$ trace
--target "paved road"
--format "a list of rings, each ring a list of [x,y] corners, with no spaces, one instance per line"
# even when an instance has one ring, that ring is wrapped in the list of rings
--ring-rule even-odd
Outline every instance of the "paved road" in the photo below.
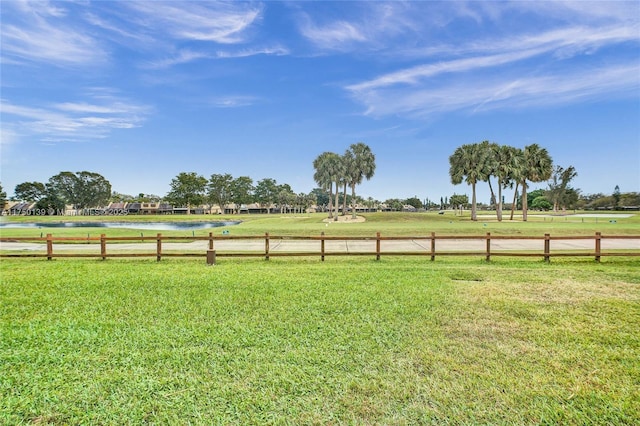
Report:
[[[320,253],[320,241],[296,240],[280,240],[272,239],[269,246],[270,252],[299,252]],[[221,240],[215,242],[215,249],[218,253],[231,252],[265,252],[265,240]],[[381,241],[381,252],[430,252],[430,239],[400,240]],[[544,240],[507,240],[491,239],[491,251],[544,251]],[[376,241],[325,241],[325,253],[345,253],[366,252],[375,253]],[[483,252],[486,248],[486,242],[482,240],[449,239],[436,241],[436,252],[455,251],[472,251]],[[195,241],[193,242],[162,242],[162,252],[207,252],[208,241]],[[107,253],[145,252],[156,253],[156,242],[131,243],[107,244]],[[554,240],[550,242],[551,251],[564,250],[595,250],[595,239],[580,239],[578,240]],[[615,250],[624,249],[640,250],[640,239],[608,239],[604,238],[601,243],[601,250]],[[46,246],[40,243],[0,242],[0,251],[23,252],[46,252]],[[54,244],[54,253],[79,251],[100,253],[100,246],[96,241],[91,244]]]

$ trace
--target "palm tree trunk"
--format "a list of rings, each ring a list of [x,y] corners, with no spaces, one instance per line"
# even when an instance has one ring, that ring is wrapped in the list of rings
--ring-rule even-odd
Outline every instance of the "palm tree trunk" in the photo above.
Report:
[[[335,216],[334,220],[338,221],[339,205],[339,184],[340,183],[336,182],[335,202],[334,204],[335,210]]]
[[[347,201],[347,184],[346,180],[344,184],[343,199],[343,210],[342,215],[346,215]]]
[[[501,222],[502,220],[502,184],[499,179],[498,184],[498,199],[496,207],[496,212],[498,221]]]
[[[352,208],[352,218],[355,219],[356,219],[357,215],[356,214],[355,195],[355,184],[352,184],[352,204],[351,202]]]
[[[476,184],[472,182],[472,206],[471,217],[472,221],[477,221],[477,217],[476,198]]]
[[[522,201],[523,221],[526,222],[527,220],[527,211],[528,207],[527,196],[527,187],[526,180],[523,180],[522,185],[522,197],[521,195]]]
[[[329,205],[328,203],[329,217],[330,219],[333,218],[333,212],[332,193],[333,183],[331,183],[328,193],[329,197]]]
[[[496,200],[495,193],[494,193],[490,179],[490,175],[487,179],[488,184],[490,189],[491,197],[490,205],[494,205],[495,206],[497,205]]]
[[[517,201],[518,187],[519,183],[517,181],[515,186],[514,193],[514,194],[511,211],[510,220],[513,220],[515,210]]]

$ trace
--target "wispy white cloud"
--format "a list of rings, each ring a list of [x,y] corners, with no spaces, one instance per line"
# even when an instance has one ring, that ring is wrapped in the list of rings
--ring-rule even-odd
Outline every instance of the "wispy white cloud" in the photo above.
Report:
[[[489,67],[494,67],[520,60],[543,53],[544,49],[539,48],[520,52],[513,52],[497,55],[493,55],[481,57],[474,57],[430,64],[421,65],[383,75],[372,80],[347,86],[346,89],[352,92],[359,92],[376,89],[399,84],[414,84],[418,83],[423,79],[431,78],[444,73],[465,72],[471,70],[476,70]]]
[[[291,52],[287,48],[280,46],[274,46],[272,47],[267,47],[259,48],[261,47],[249,48],[242,49],[235,51],[219,51],[215,54],[217,58],[237,58],[254,56],[259,55],[267,55],[282,56],[287,55]]]
[[[307,38],[313,41],[313,43],[322,48],[336,50],[343,50],[346,43],[349,47],[354,42],[363,42],[367,40],[361,29],[358,28],[355,24],[344,21],[337,21],[324,25],[318,25],[308,20],[300,28],[302,34]]]
[[[143,66],[143,68],[158,69],[168,68],[173,66],[192,62],[203,59],[208,59],[215,56],[210,53],[193,51],[188,49],[178,51],[175,55],[166,58],[153,60]]]
[[[403,48],[398,49],[393,53],[397,56],[408,58],[446,57],[451,58],[465,56],[477,56],[508,52],[545,49],[545,51],[552,52],[558,57],[564,58],[587,52],[592,53],[598,49],[611,44],[628,42],[637,43],[640,37],[640,25],[611,25],[600,27],[591,27],[584,25],[575,25],[529,34],[513,34],[508,37],[497,38],[491,36],[473,41],[460,44],[448,44],[430,45],[425,47]]]
[[[230,96],[224,96],[212,98],[206,103],[209,105],[218,108],[233,108],[250,106],[255,104],[261,100],[258,97],[242,95],[234,95]]]
[[[122,3],[136,12],[137,16],[131,17],[141,26],[150,28],[154,31],[166,31],[174,37],[187,40],[207,41],[225,44],[243,42],[246,38],[246,31],[260,18],[262,11],[261,6],[246,2],[182,2],[176,3],[141,1],[130,1]]]
[[[127,27],[120,22],[118,23],[113,22],[103,16],[87,11],[84,15],[84,19],[90,24],[95,27],[105,30],[104,34],[115,34],[115,38],[117,42],[130,44],[131,40],[148,45],[153,43],[153,37],[150,35],[136,30],[136,28]],[[121,17],[118,21],[122,21]]]
[[[98,41],[78,27],[71,25],[64,19],[66,15],[65,10],[61,7],[53,6],[47,2],[3,2],[3,9],[9,9],[8,13],[15,19],[6,20],[0,28],[2,40],[2,56],[9,58],[2,62],[13,61],[17,59],[42,62],[59,66],[76,66],[100,64],[105,62],[108,56]]]
[[[366,114],[374,116],[399,115],[422,117],[454,111],[465,111],[469,113],[499,109],[506,109],[561,105],[598,99],[602,96],[610,98],[625,97],[640,90],[640,78],[638,74],[640,62],[628,64],[595,67],[568,74],[562,73],[546,75],[517,77],[495,76],[491,78],[469,78],[455,79],[446,84],[437,84],[433,83],[419,87],[406,86],[402,87],[396,86],[354,94],[354,98],[367,107]]]
[[[240,58],[261,55],[269,55],[280,56],[289,54],[289,50],[280,46],[275,47],[253,48],[246,48],[233,51],[233,50],[211,52],[197,51],[186,49],[180,50],[173,55],[167,58],[152,60],[142,68],[157,69],[169,68],[177,65],[186,64],[200,60],[213,59],[221,59]]]
[[[640,82],[640,57],[629,53],[640,44],[640,18],[627,16],[614,6],[613,11],[598,7],[571,17],[567,11],[576,10],[576,3],[555,3],[543,7],[554,20],[552,25],[542,25],[546,28],[538,32],[509,31],[508,36],[500,36],[490,31],[484,31],[470,41],[466,35],[459,44],[454,38],[450,44],[414,46],[387,53],[415,65],[404,67],[343,87],[353,98],[364,106],[367,114],[378,115],[406,114],[423,116],[433,113],[457,110],[480,111],[488,109],[560,104],[610,96],[631,96],[638,93]],[[487,19],[498,23],[516,9],[519,14],[540,14],[540,10],[517,3],[457,6],[457,15],[476,21],[480,29]],[[598,62],[587,59],[599,52],[605,52]]]
[[[49,140],[54,139],[93,139],[106,137],[115,129],[126,129],[140,126],[150,111],[148,107],[123,100],[103,96],[102,99],[94,98],[95,103],[81,102],[69,102],[39,106],[28,106],[16,104],[2,98],[0,104],[0,110],[3,116],[3,125],[9,126],[13,133],[24,135],[38,135]]]
[[[22,64],[25,60],[62,66],[104,65],[113,59],[111,55],[114,45],[135,50],[139,53],[146,53],[146,67],[163,68],[207,58],[250,56],[254,54],[286,54],[286,49],[279,47],[264,48],[248,45],[238,52],[212,53],[204,49],[200,52],[195,48],[186,49],[181,44],[189,42],[209,42],[221,45],[234,45],[251,41],[253,29],[262,18],[263,4],[247,2],[163,2],[142,1],[114,2],[110,8],[102,4],[60,3],[17,1],[3,3],[3,23],[1,27],[3,64]],[[176,52],[161,58],[152,58],[159,52]]]
[[[549,1],[539,2],[519,1],[507,3],[505,7],[502,8],[503,12],[512,12],[512,11],[527,12],[537,15],[547,17],[548,19],[559,20],[566,22],[574,22],[577,20],[594,25],[603,25],[613,22],[625,23],[640,22],[640,4],[636,1],[591,1],[587,2],[580,0],[573,1]],[[478,5],[486,7],[488,2],[477,2]]]
[[[420,65],[404,69],[383,75],[367,81],[347,86],[348,90],[353,91],[370,90],[395,84],[415,84],[421,79],[430,78],[444,73],[463,72],[489,67],[496,67],[527,59],[547,53],[551,54],[559,58],[565,58],[574,56],[580,52],[592,52],[597,49],[610,44],[628,42],[640,42],[638,30],[631,27],[610,27],[599,29],[592,29],[584,27],[574,27],[550,31],[540,34],[518,36],[505,40],[487,40],[466,45],[434,48],[429,49],[430,55],[446,53],[450,55],[465,55],[465,58]]]
[[[318,16],[307,13],[298,13],[298,30],[303,36],[317,47],[323,50],[345,52],[356,51],[384,50],[388,45],[389,41],[395,37],[408,33],[415,34],[424,23],[418,15],[413,15],[411,6],[404,2],[363,2],[356,5],[357,12],[349,16],[342,16],[338,19],[326,18],[322,21],[318,20]]]
[[[23,12],[29,14],[36,13],[40,15],[48,15],[58,17],[66,16],[67,13],[65,9],[53,5],[50,1],[46,0],[39,1],[27,0],[19,0],[14,2],[13,6]]]

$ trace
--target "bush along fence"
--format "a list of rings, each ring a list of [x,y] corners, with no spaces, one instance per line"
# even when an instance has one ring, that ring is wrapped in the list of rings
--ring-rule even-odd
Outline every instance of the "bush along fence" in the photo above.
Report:
[[[98,237],[55,237],[51,234],[41,237],[12,237],[0,238],[0,258],[19,257],[42,257],[48,260],[66,257],[90,257],[103,259],[121,257],[155,257],[158,262],[164,257],[204,257],[209,265],[215,264],[218,257],[264,257],[267,261],[272,257],[315,256],[324,261],[327,256],[374,256],[377,261],[383,256],[424,256],[434,261],[437,256],[483,256],[487,261],[496,256],[512,256],[541,257],[548,263],[552,257],[566,257],[589,256],[599,262],[602,256],[640,256],[640,235],[617,235],[605,236],[599,233],[589,236],[512,236],[482,235],[468,236],[431,234],[427,236],[382,236],[379,232],[375,236],[365,237],[326,236],[323,232],[320,236],[273,236],[268,233],[257,236],[214,236],[212,232],[207,236],[195,236],[187,237],[158,235],[154,236],[108,237],[104,233]]]

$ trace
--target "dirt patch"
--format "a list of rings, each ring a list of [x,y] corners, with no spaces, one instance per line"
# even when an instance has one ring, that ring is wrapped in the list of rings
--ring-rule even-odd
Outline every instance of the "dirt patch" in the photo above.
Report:
[[[326,218],[322,221],[328,223],[361,223],[366,221],[365,217],[360,216],[356,216],[355,220],[352,215],[339,215],[339,216],[332,218]]]

